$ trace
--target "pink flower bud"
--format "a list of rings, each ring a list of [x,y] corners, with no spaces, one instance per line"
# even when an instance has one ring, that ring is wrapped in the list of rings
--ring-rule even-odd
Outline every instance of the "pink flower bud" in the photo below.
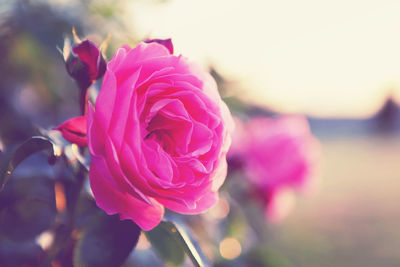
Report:
[[[87,123],[86,116],[79,116],[81,117],[76,117],[68,120],[63,123],[55,128],[53,129],[61,131],[62,134],[64,138],[68,141],[72,143],[74,143],[80,146],[87,146],[87,141],[86,137],[87,129]]]

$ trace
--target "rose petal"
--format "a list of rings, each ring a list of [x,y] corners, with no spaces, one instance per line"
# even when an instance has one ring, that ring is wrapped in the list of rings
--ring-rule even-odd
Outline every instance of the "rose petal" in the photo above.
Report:
[[[121,219],[129,219],[135,222],[141,228],[146,231],[150,230],[159,224],[163,216],[164,212],[163,206],[153,199],[150,199],[153,205],[150,205],[145,202],[140,200],[132,195],[127,193],[123,193],[111,184],[107,182],[104,176],[111,176],[110,173],[104,172],[104,169],[101,173],[98,169],[98,165],[95,163],[91,165],[89,174],[91,187],[96,200],[96,204],[108,214],[110,215],[118,213]]]
[[[188,206],[187,204],[183,205],[178,202],[169,200],[167,199],[157,199],[159,202],[167,208],[176,212],[177,212],[190,215],[191,214],[197,214],[202,213],[206,211],[216,204],[218,201],[218,193],[210,191],[202,196],[201,198],[197,200],[193,206],[193,207]]]
[[[174,53],[174,49],[173,44],[171,39],[170,38],[168,39],[147,39],[143,42],[148,43],[152,43],[154,42],[162,45],[166,48],[167,48],[171,55],[172,54]]]
[[[92,156],[100,156],[105,153],[104,143],[103,141],[105,138],[105,134],[103,129],[99,124],[97,119],[96,118],[94,109],[91,103],[89,103],[88,106],[87,122],[88,136],[88,145],[89,151]],[[99,116],[98,112],[96,115]]]
[[[122,142],[121,136],[125,135],[124,134],[128,119],[130,114],[129,113],[131,101],[135,92],[134,87],[140,73],[140,69],[139,69],[134,73],[122,84],[117,88],[116,92],[115,101],[113,105],[111,120],[109,126],[108,131],[115,145],[117,150],[119,150]],[[99,104],[102,105],[101,98]]]
[[[112,112],[116,100],[117,88],[117,81],[112,71],[107,71],[103,79],[102,88],[104,87],[108,90],[100,90],[100,91],[96,100],[96,116],[98,119],[98,121],[104,131],[108,131],[112,116]]]

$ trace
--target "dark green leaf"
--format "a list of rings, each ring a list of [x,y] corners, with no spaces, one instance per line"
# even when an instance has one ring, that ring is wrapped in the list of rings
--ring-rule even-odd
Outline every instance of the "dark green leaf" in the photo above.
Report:
[[[152,245],[159,253],[162,258],[166,261],[177,266],[183,262],[183,252],[185,252],[190,258],[194,266],[208,266],[207,261],[201,256],[201,252],[193,242],[188,234],[184,229],[182,225],[177,224],[170,221],[162,221],[157,227],[150,231],[145,233],[146,234]]]
[[[150,231],[146,232],[146,235],[153,247],[157,252],[163,261],[173,266],[179,266],[183,263],[184,259],[184,251],[178,240],[176,239],[174,235],[168,228],[164,227],[162,222],[156,227]]]
[[[81,228],[85,226],[89,222],[90,222],[91,218],[97,215],[97,214],[102,211],[100,209],[92,198],[85,194],[81,194],[80,199],[79,197],[76,209],[76,220],[75,224],[77,228]],[[67,197],[68,195],[68,190],[66,190],[66,191]],[[67,203],[68,201],[68,197],[67,198]]]
[[[132,250],[136,246],[140,233],[140,229],[134,222],[126,220],[121,221],[117,215],[111,216],[106,215],[103,211],[90,220],[87,226],[82,233],[75,248],[74,255],[74,265],[78,267],[110,267],[122,265]]]
[[[51,157],[49,161],[53,161],[53,159],[56,155],[55,153],[58,149],[50,140],[44,137],[39,136],[35,136],[30,138],[16,148],[12,153],[4,154],[1,156],[0,165],[0,189],[2,189],[9,179],[9,178],[12,173],[20,163],[28,157],[37,152],[44,150],[51,150]]]
[[[19,241],[33,238],[49,227],[54,220],[56,213],[54,185],[54,181],[50,179],[36,176],[30,176],[24,179],[18,176],[11,180],[6,188],[0,192],[0,235],[3,235],[10,239]]]

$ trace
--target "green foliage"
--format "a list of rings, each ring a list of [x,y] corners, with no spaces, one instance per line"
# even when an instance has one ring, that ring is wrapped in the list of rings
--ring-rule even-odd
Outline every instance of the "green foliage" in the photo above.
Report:
[[[174,266],[177,266],[181,265],[184,259],[184,252],[189,256],[194,266],[207,266],[207,262],[201,256],[200,251],[191,240],[187,232],[180,226],[170,221],[162,221],[157,227],[150,231],[145,233],[152,245],[157,251],[163,259],[166,262]]]
[[[145,233],[153,247],[157,252],[164,262],[172,266],[179,266],[183,263],[184,259],[184,251],[180,244],[178,240],[175,236],[165,224],[163,221],[162,223],[150,231]]]

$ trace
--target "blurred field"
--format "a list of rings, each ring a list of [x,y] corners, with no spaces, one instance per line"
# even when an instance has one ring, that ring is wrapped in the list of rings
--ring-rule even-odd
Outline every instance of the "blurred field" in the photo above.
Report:
[[[398,252],[400,245],[400,192],[400,137],[382,137],[339,138],[322,141],[322,147],[323,161],[321,165],[319,176],[319,190],[299,199],[293,213],[280,225],[272,226],[272,245],[295,266],[400,266],[400,256]]]

